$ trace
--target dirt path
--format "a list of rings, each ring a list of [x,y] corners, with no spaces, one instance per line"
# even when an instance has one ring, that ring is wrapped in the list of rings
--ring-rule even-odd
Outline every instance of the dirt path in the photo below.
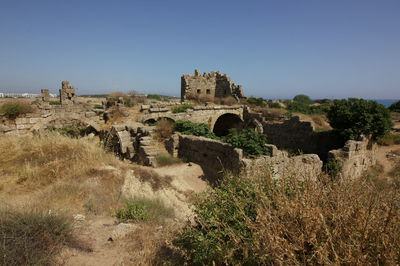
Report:
[[[153,254],[162,243],[166,241],[166,235],[171,233],[171,227],[178,227],[183,221],[175,219],[162,226],[158,225],[153,226],[146,224],[122,223],[118,223],[117,219],[109,216],[93,216],[84,221],[77,222],[74,233],[79,242],[82,242],[85,249],[65,247],[62,252],[57,261],[57,265],[80,265],[84,266],[95,265],[151,265],[150,259],[157,255]],[[191,164],[184,163],[180,164],[152,169],[160,175],[165,176],[169,176],[173,179],[171,183],[174,188],[173,192],[177,193],[178,197],[162,198],[164,200],[175,200],[185,198],[184,196],[179,196],[177,191],[191,191],[198,192],[202,191],[208,187],[207,183],[201,178],[204,174],[200,166],[196,164]],[[168,191],[167,195],[171,195],[171,189],[164,189],[158,192],[161,196]],[[176,209],[175,212],[184,212],[187,207],[187,202],[185,206],[177,204],[173,206],[180,206],[186,208]],[[141,188],[139,186],[132,189],[139,193]]]
[[[378,148],[376,156],[377,159],[377,163],[383,166],[383,171],[385,174],[392,170],[395,165],[395,161],[392,159],[391,159],[390,155],[393,151],[397,151],[400,150],[400,145],[392,145],[390,146],[378,146]]]

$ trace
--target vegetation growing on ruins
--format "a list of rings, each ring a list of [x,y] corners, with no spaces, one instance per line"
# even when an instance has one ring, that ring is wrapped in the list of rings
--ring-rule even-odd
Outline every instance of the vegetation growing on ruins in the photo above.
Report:
[[[172,113],[179,113],[186,112],[186,110],[191,109],[195,106],[192,104],[183,104],[175,106],[171,109]]]
[[[182,163],[182,160],[176,157],[171,156],[169,153],[165,153],[157,155],[156,159],[157,161],[157,165],[160,166],[166,166],[175,164],[180,163]]]
[[[223,141],[224,141],[232,145],[233,147],[242,149],[246,155],[255,156],[266,155],[270,155],[270,150],[264,145],[267,144],[267,139],[266,135],[262,134],[257,134],[254,129],[244,129],[240,131],[234,128],[229,130],[229,135],[222,137]]]
[[[259,97],[259,98],[254,97],[251,97],[247,98],[247,103],[249,103],[249,104],[261,107],[265,107],[266,105],[263,98]]]
[[[166,207],[164,203],[158,198],[154,199],[150,199],[142,197],[135,197],[130,199],[125,200],[124,207],[119,209],[115,211],[112,215],[116,217],[121,221],[146,222],[155,222],[160,223],[164,222],[166,218],[174,218],[174,211],[171,207]]]
[[[14,119],[21,115],[33,112],[33,110],[32,106],[27,103],[20,101],[12,101],[8,102],[5,102],[0,108],[0,113],[10,119]]]
[[[166,119],[160,119],[160,120],[156,122],[156,132],[158,136],[158,139],[162,141],[167,139],[170,138],[173,132],[173,122]]]
[[[211,130],[208,126],[208,125],[201,123],[196,123],[189,121],[177,120],[174,124],[174,130],[183,134],[188,135],[200,136],[213,139],[219,139]]]
[[[400,113],[400,100],[390,105],[388,109],[393,112],[397,112]]]
[[[327,116],[332,127],[342,135],[345,139],[356,139],[363,135],[372,135],[373,139],[378,139],[388,133],[392,125],[392,123],[389,110],[382,105],[377,103],[376,101],[367,101],[362,99],[350,98],[347,100],[334,100],[333,104],[328,112]]]
[[[246,175],[225,177],[219,186],[200,195],[195,203],[195,224],[188,223],[175,242],[176,246],[185,252],[188,263],[198,265],[263,265],[286,264],[290,265],[373,264],[397,264],[400,242],[400,211],[397,207],[400,203],[399,185],[390,181],[367,178],[345,179],[338,181],[331,181],[327,178],[298,180],[288,177],[276,180],[261,171]]]
[[[18,210],[16,209],[2,209],[0,213],[0,265],[51,265],[54,261],[54,257],[61,249],[63,245],[72,243],[72,221],[65,214],[33,209]]]

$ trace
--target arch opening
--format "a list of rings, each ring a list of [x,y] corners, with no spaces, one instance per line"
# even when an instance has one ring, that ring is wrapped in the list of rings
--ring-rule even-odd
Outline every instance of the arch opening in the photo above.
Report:
[[[244,126],[244,122],[243,121],[239,116],[235,114],[228,113],[220,116],[215,123],[213,129],[214,134],[219,137],[228,135],[229,131],[229,129],[235,128],[238,130],[242,130]]]

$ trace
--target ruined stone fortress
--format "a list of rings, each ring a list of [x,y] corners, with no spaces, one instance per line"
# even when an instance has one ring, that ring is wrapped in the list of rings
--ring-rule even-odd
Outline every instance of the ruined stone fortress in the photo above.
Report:
[[[208,73],[204,72],[202,76],[199,70],[196,69],[194,75],[188,74],[182,75],[181,80],[181,100],[191,99],[202,96],[209,97],[210,101],[213,101],[215,97],[222,98],[231,96],[238,99],[244,97],[243,91],[241,85],[237,85],[232,82],[231,78],[227,75],[219,72],[214,72]]]
[[[200,165],[206,177],[212,180],[219,178],[222,172],[227,170],[236,173],[254,168],[268,168],[276,179],[286,175],[299,178],[316,177],[322,172],[323,163],[332,158],[342,164],[340,177],[356,177],[376,162],[375,158],[376,146],[370,139],[343,142],[335,138],[328,132],[316,132],[311,122],[302,121],[296,116],[281,122],[272,122],[245,105],[236,105],[232,106],[216,105],[196,106],[181,113],[173,113],[168,106],[180,104],[179,102],[160,102],[141,105],[139,118],[133,119],[127,114],[124,124],[106,126],[108,105],[104,103],[102,109],[84,107],[77,101],[75,89],[67,80],[61,84],[59,105],[50,105],[49,90],[43,89],[38,105],[40,112],[20,117],[7,124],[0,124],[0,133],[9,134],[28,134],[52,128],[62,128],[77,123],[87,126],[87,133],[91,132],[98,135],[107,148],[120,157],[144,165],[157,167],[157,156],[167,151],[172,155]],[[155,143],[156,127],[147,124],[153,124],[162,119],[171,121],[184,120],[207,124],[217,136],[225,136],[230,128],[252,128],[261,134],[266,134],[269,141],[268,147],[272,156],[265,156],[255,159],[246,158],[241,149],[234,148],[229,144],[216,140],[176,133],[164,143],[166,147],[162,149]],[[232,96],[238,98],[243,97],[242,87],[235,85],[227,75],[216,72],[201,75],[197,70],[194,75],[182,75],[182,100],[188,99],[190,94],[220,97]],[[301,155],[291,156],[286,150],[302,151]],[[123,107],[123,103],[115,105]]]

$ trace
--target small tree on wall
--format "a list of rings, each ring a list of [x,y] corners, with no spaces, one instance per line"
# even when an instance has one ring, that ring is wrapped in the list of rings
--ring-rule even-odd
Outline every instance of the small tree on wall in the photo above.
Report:
[[[350,98],[347,100],[335,100],[332,106],[328,112],[327,116],[332,127],[340,133],[345,139],[356,139],[363,135],[372,135],[373,139],[377,139],[388,133],[392,125],[392,122],[390,116],[390,112],[383,105],[379,104],[375,101],[367,101],[362,99]]]

